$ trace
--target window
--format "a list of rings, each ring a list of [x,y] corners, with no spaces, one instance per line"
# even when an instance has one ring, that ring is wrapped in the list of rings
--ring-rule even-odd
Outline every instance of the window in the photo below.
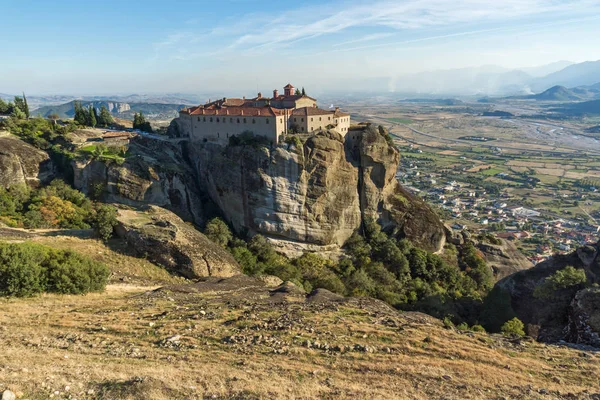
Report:
[[[304,122],[304,118],[301,118],[301,122]]]
[[[218,139],[220,136],[220,134],[218,132],[217,135]]]
[[[297,120],[298,119],[294,118],[294,122],[297,122]]]
[[[313,122],[313,118],[311,116],[311,122]]]
[[[206,122],[206,117],[203,117],[203,122]]]
[[[237,123],[240,123],[240,119],[238,117],[237,119]]]
[[[328,117],[329,122],[331,119],[331,117]]]
[[[243,123],[246,123],[247,121],[245,117],[243,120]]]
[[[312,126],[311,131],[314,131],[314,127],[313,128]]]
[[[220,122],[219,118],[216,118],[216,122]]]
[[[319,121],[323,120],[321,119],[323,118],[319,117]]]
[[[230,123],[233,123],[233,118],[230,118]]]
[[[252,119],[252,123],[255,124],[256,122],[256,120],[254,119]]]
[[[266,124],[269,124],[269,120],[270,119],[266,118]]]
[[[197,117],[197,121],[199,122],[200,121],[200,117]]]
[[[213,118],[211,116],[210,118],[210,122],[213,122]]]
[[[301,127],[301,131],[304,132],[304,127]]]
[[[283,119],[281,117],[280,119],[280,123],[283,123]]]

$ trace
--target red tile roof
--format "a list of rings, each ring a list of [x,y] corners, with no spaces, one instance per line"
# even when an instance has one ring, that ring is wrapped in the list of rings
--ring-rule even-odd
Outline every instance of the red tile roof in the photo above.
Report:
[[[292,110],[292,116],[304,116],[327,115],[331,115],[337,117],[349,116],[349,114],[338,111],[334,111],[322,109],[317,107],[303,107]]]
[[[199,106],[194,108],[189,111],[189,115],[199,115],[222,116],[280,116],[284,115],[284,110],[279,109],[267,106],[261,107],[244,106],[238,107],[226,107],[220,108]]]

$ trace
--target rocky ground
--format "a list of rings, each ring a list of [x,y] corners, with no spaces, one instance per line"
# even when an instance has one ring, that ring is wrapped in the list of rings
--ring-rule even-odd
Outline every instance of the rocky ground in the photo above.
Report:
[[[0,299],[0,392],[8,390],[23,399],[202,399],[314,398],[509,399],[600,399],[600,355],[596,352],[540,344],[527,340],[510,340],[500,336],[447,329],[437,320],[419,313],[399,313],[381,302],[367,299],[344,299],[322,290],[307,296],[293,285],[267,286],[263,281],[243,276],[226,278],[210,277],[196,283],[171,284],[160,288],[128,284],[113,284],[103,293],[80,296],[45,295],[36,299]]]

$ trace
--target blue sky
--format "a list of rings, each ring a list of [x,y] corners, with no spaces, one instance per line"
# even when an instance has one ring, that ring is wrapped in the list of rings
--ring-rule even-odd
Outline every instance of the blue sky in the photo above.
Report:
[[[197,1],[60,1],[0,0],[0,27],[3,39],[0,43],[0,93],[15,93],[110,94],[176,92],[186,93],[220,91],[226,94],[260,90],[267,91],[291,81],[299,85],[329,89],[342,88],[365,79],[392,78],[422,71],[490,65],[497,65],[509,68],[538,66],[560,60],[579,62],[600,59],[600,0],[466,0],[276,1],[247,0]]]

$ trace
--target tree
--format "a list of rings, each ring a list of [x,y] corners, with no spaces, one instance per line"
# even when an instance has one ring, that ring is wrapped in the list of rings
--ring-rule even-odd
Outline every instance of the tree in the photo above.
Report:
[[[297,88],[295,92],[295,95],[301,95],[301,93],[300,89]]]
[[[227,247],[228,243],[233,239],[233,235],[229,228],[224,221],[219,218],[214,218],[208,222],[204,231],[204,233],[209,239],[222,247]]]
[[[24,115],[25,116],[21,119],[28,119],[29,117],[29,109],[25,98],[15,96],[14,100],[15,108],[21,111],[22,115]],[[13,114],[15,114],[15,112],[13,109]]]
[[[302,87],[301,94],[302,96],[306,96],[306,93],[304,87]]]
[[[117,215],[117,210],[115,207],[105,204],[100,204],[96,209],[95,216],[94,214],[92,225],[96,234],[103,240],[105,241],[111,238],[113,234],[114,227],[118,226]]]
[[[100,112],[98,120],[98,125],[103,127],[107,127],[111,125],[113,123],[113,119],[112,116],[108,110],[103,104],[100,109]]]
[[[503,324],[501,328],[501,332],[506,336],[525,336],[524,325],[522,321],[515,317]]]
[[[534,297],[545,300],[550,300],[555,296],[555,292],[559,290],[570,288],[584,284],[587,280],[586,274],[583,269],[576,269],[572,266],[568,266],[563,269],[556,272],[548,277],[539,285],[534,290]]]
[[[9,115],[12,113],[12,108],[11,104],[13,103],[6,103],[1,97],[0,100],[0,114]]]
[[[133,129],[138,129],[142,131],[152,133],[152,129],[150,123],[146,121],[144,116],[142,112],[140,111],[139,115],[137,112],[134,114],[133,125]]]
[[[22,110],[25,114],[27,119],[29,119],[30,115],[30,113],[26,97],[23,91],[23,101],[24,109]]]
[[[18,119],[24,119],[26,118],[26,114],[19,108],[18,107],[14,107],[12,112],[11,115],[13,118]]]
[[[86,114],[87,120],[87,125],[91,127],[95,127],[97,123],[95,109],[91,103],[89,107],[88,106],[87,116]]]
[[[73,103],[74,109],[74,119],[79,125],[86,126],[88,121],[87,113],[85,109],[83,107],[80,102],[76,101]]]
[[[53,113],[49,115],[48,114],[48,119],[52,121],[53,126],[55,126],[57,122],[60,118],[58,114],[54,113]]]

